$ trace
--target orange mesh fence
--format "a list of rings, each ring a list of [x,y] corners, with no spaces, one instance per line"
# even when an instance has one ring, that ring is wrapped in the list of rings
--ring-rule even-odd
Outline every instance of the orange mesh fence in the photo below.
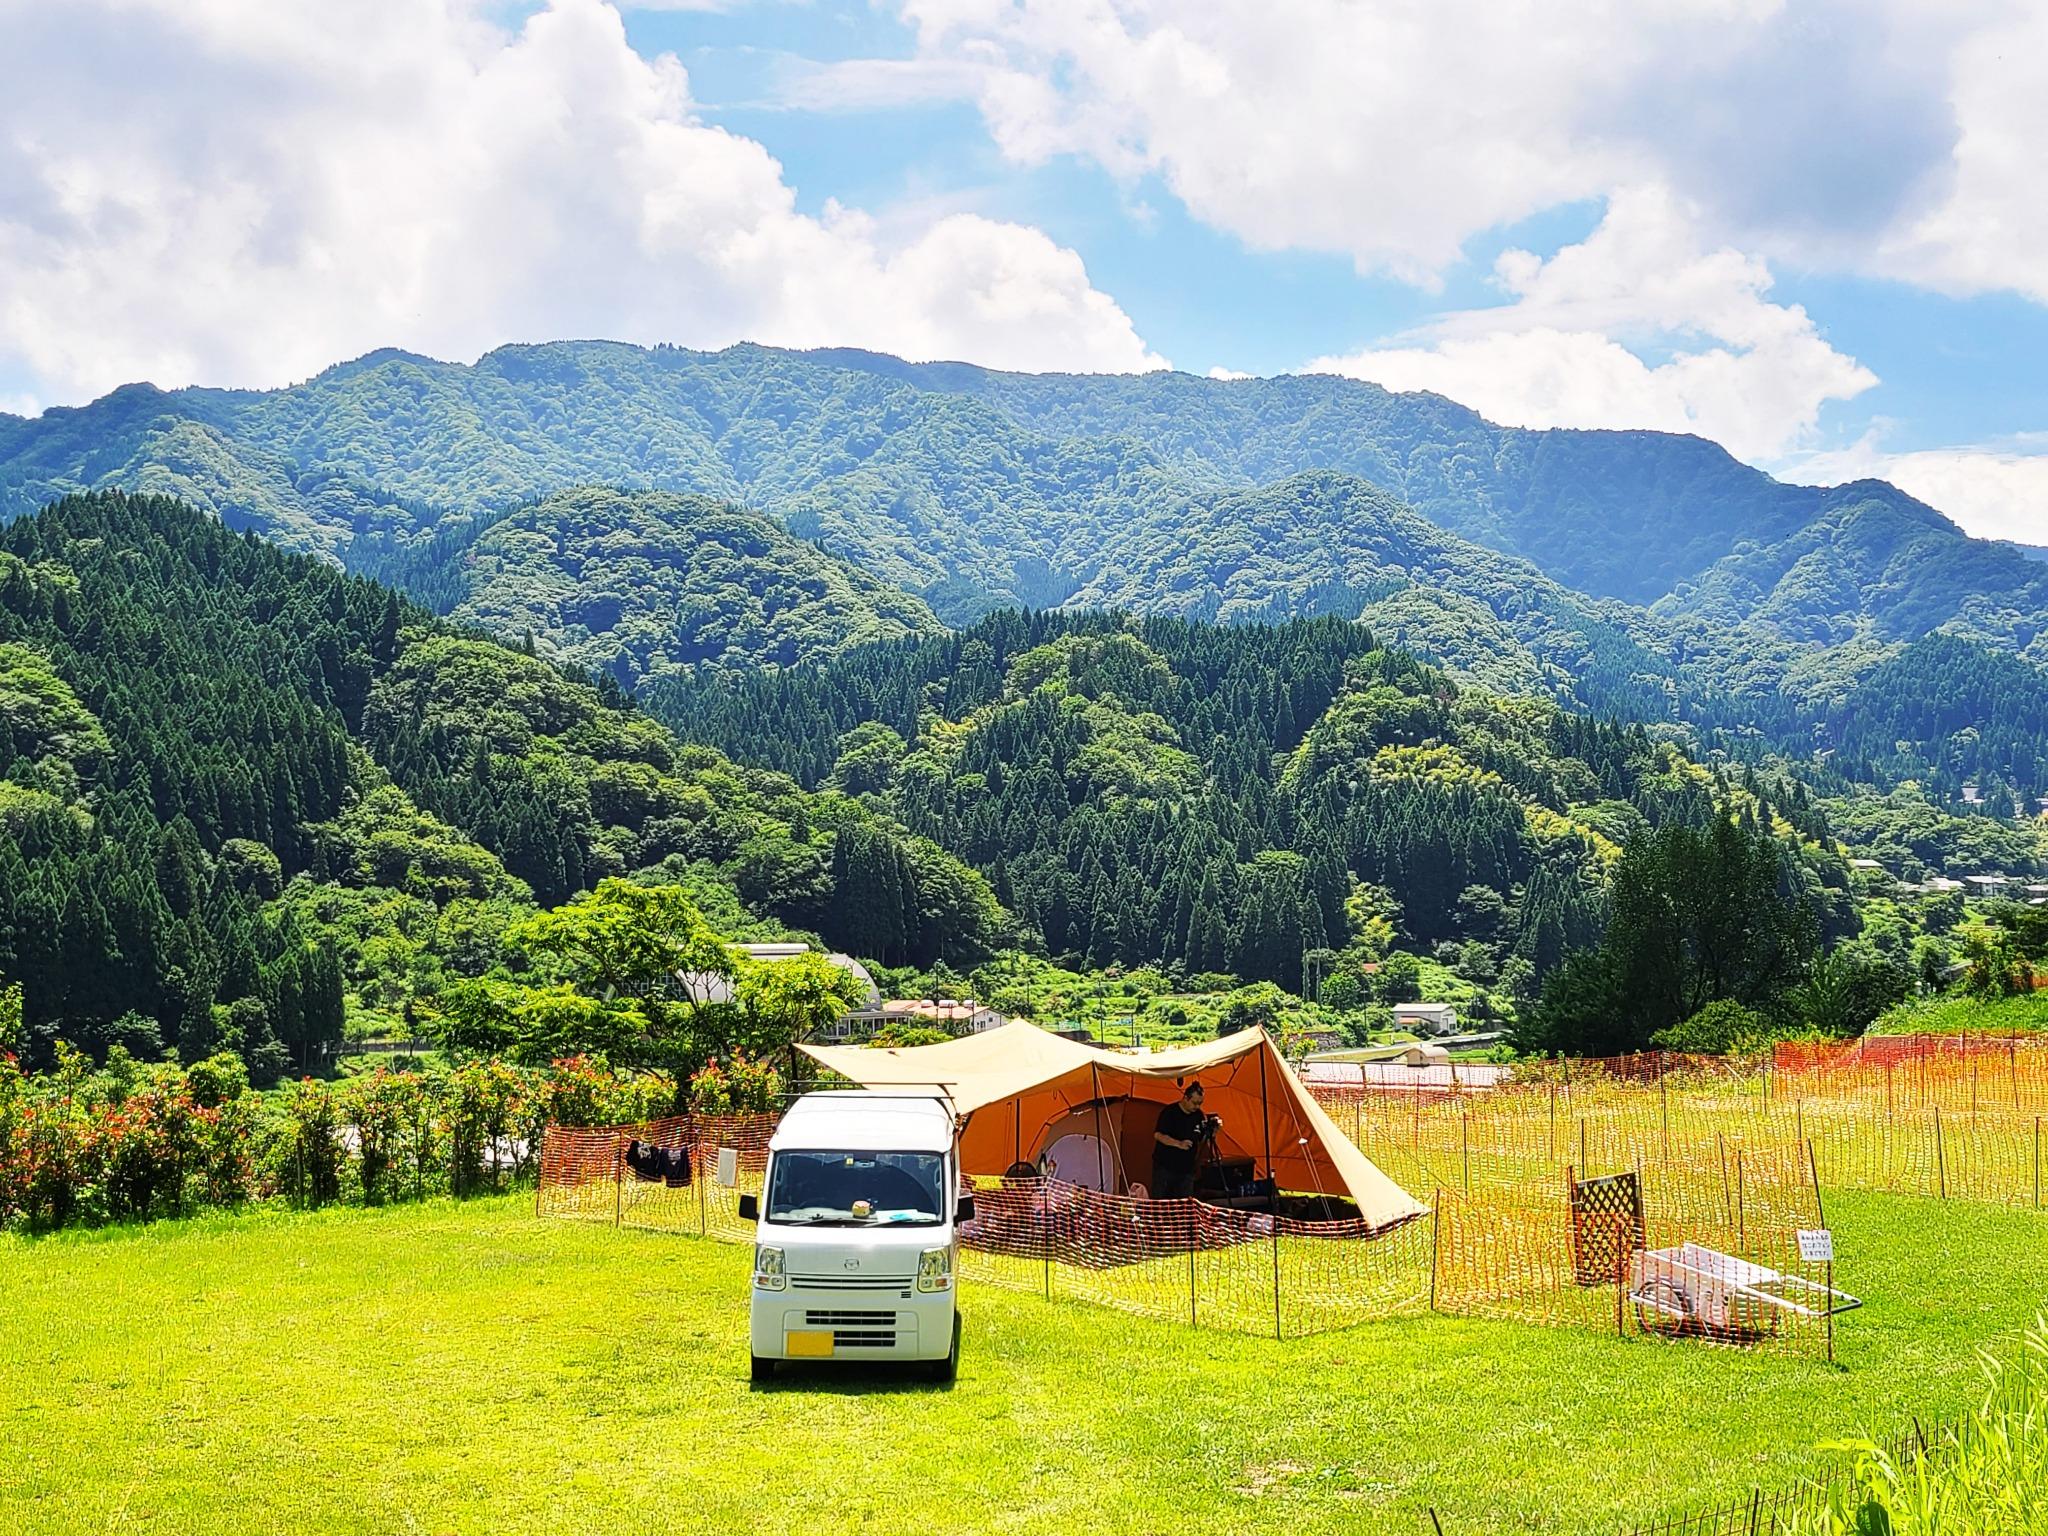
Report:
[[[1417,1194],[1433,1192],[1437,1213],[1432,1287],[1437,1309],[1531,1322],[1823,1351],[1831,1345],[1831,1267],[1801,1259],[1797,1233],[1825,1227],[1820,1192],[1832,1152],[1857,1145],[1828,1139],[1832,1126],[1799,1104],[1769,1096],[1763,1074],[1713,1059],[1650,1055],[1604,1061],[1525,1065],[1484,1092],[1388,1092],[1382,1085],[1322,1085],[1314,1091],[1328,1113],[1386,1173]],[[1919,1178],[1920,1143],[1894,1138],[1894,1177]],[[1604,1209],[1599,1199],[1626,1187],[1627,1205]],[[1968,1154],[1985,1168],[1994,1149],[1972,1145]]]
[[[1796,1234],[1826,1225],[1805,1149],[1724,1144],[1702,1159],[1646,1157],[1633,1169],[1585,1180],[1569,1165],[1548,1181],[1508,1182],[1489,1161],[1476,1165],[1473,1189],[1438,1189],[1433,1293],[1436,1309],[1542,1324],[1821,1352],[1831,1349],[1832,1266],[1802,1259]]]
[[[1516,1067],[1482,1092],[1447,1086],[1401,1093],[1376,1082],[1316,1086],[1315,1094],[1335,1121],[1397,1183],[1436,1204],[1436,1216],[1374,1235],[1355,1222],[1319,1222],[1314,1200],[1288,1196],[1280,1213],[1106,1195],[1039,1178],[981,1181],[975,1220],[962,1231],[962,1273],[973,1280],[1210,1327],[1292,1336],[1428,1307],[1536,1322],[1822,1350],[1830,1345],[1829,1267],[1800,1260],[1795,1234],[1826,1226],[1818,1191],[1827,1184],[1979,1199],[2037,1200],[2042,1132],[2033,1115],[2010,1110],[2015,1081],[2022,1106],[2038,1060],[2048,1103],[2048,1052],[2008,1052],[2005,1109],[1987,1109],[1982,1073],[1993,1052],[1926,1052],[1926,1096],[1906,1099],[1895,1080],[1887,1113],[1881,1065],[1848,1066],[1837,1053],[1796,1078],[1777,1069],[1658,1055]],[[539,1208],[546,1213],[747,1241],[753,1228],[736,1215],[739,1193],[759,1191],[772,1121],[682,1117],[635,1127],[546,1133]],[[1636,1206],[1602,1238],[1599,1211],[1574,1210],[1574,1185],[1632,1179]],[[688,1185],[636,1175],[627,1151],[635,1140],[689,1149],[695,1178]],[[1969,1062],[1979,1067],[1978,1113],[1958,1118],[1940,1105],[1966,1088]],[[731,1148],[733,1184],[714,1178],[718,1148]],[[1761,1284],[1775,1300],[1741,1296]]]
[[[775,1117],[766,1115],[721,1117],[686,1115],[640,1124],[588,1130],[547,1126],[543,1138],[537,1209],[541,1215],[609,1221],[617,1225],[752,1241],[753,1223],[739,1218],[737,1206],[741,1194],[759,1194]],[[634,1144],[684,1154],[684,1162],[656,1164],[644,1157],[636,1169],[631,1153]],[[731,1184],[721,1180],[722,1153],[730,1153]]]
[[[1206,1327],[1291,1337],[1427,1308],[1431,1233],[1426,1219],[1377,1233],[1360,1220],[1312,1220],[1314,1201],[1284,1199],[1282,1213],[1226,1209],[1189,1199],[1153,1200],[1103,1194],[1050,1179],[981,1180],[974,1219],[961,1232],[963,1273],[974,1280]]]
[[[1811,1145],[1823,1186],[2027,1206],[2042,1205],[2048,1179],[2048,1040],[1962,1036],[1877,1038],[1848,1044],[1785,1044],[1770,1062],[1744,1063],[1651,1054],[1606,1061],[1526,1064],[1489,1090],[1405,1092],[1380,1086],[1318,1085],[1312,1091],[1330,1114],[1386,1172],[1410,1189],[1446,1188],[1464,1192],[1543,1179],[1567,1162],[1596,1175],[1649,1160],[1715,1159],[1726,1144]]]

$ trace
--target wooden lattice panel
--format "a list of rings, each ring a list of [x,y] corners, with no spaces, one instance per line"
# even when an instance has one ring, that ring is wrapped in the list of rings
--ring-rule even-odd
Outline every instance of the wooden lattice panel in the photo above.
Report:
[[[1631,1253],[1647,1245],[1640,1177],[1633,1171],[1606,1177],[1572,1182],[1571,1206],[1573,1264],[1577,1285],[1587,1287],[1616,1284]]]

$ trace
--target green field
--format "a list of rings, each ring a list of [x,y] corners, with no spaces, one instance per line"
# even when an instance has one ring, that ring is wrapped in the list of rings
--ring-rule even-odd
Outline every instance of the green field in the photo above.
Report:
[[[814,1374],[756,1391],[745,1380],[745,1249],[685,1238],[537,1220],[520,1198],[383,1211],[249,1216],[0,1244],[0,1531],[581,1532],[770,1531],[949,1532],[1422,1531],[1433,1505],[1446,1533],[1609,1530],[1621,1520],[1789,1479],[1816,1464],[1815,1441],[1865,1425],[1882,1432],[1954,1410],[1977,1394],[1976,1349],[2021,1327],[2048,1293],[2048,1217],[1975,1206],[1842,1194],[1830,1199],[1848,1285],[1870,1301],[1840,1329],[1840,1364],[1430,1316],[1282,1343],[1191,1330],[1007,1292],[970,1291],[963,1377],[950,1392],[881,1375]]]
[[[1954,992],[1915,1000],[1899,1005],[1872,1024],[1872,1034],[1945,1034],[1962,1033],[2009,1034],[2048,1031],[2048,992],[2035,992],[1996,998],[1978,998]]]

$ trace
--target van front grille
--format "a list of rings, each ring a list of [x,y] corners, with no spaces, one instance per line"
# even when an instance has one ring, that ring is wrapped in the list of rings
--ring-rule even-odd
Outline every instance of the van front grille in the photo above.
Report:
[[[837,1275],[790,1275],[788,1283],[792,1289],[854,1291],[909,1290],[914,1282],[914,1276],[882,1276],[851,1274]]]
[[[813,1328],[893,1328],[896,1314],[886,1311],[846,1310],[808,1310],[805,1315],[806,1326]]]
[[[834,1329],[834,1343],[836,1349],[857,1348],[893,1348],[896,1343],[896,1333],[893,1328],[881,1329],[842,1329]]]

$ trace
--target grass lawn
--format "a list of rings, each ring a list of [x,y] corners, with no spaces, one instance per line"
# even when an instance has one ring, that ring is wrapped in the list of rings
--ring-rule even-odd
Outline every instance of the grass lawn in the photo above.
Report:
[[[2008,997],[1979,999],[1956,993],[1909,1001],[1889,1011],[1871,1026],[1872,1034],[1904,1034],[1977,1032],[1999,1034],[2048,1031],[2048,990]]]
[[[1789,1479],[1827,1436],[1949,1413],[1977,1394],[1974,1349],[2021,1327],[2048,1295],[2048,1216],[1891,1196],[1830,1196],[1847,1286],[1869,1300],[1840,1330],[1841,1365],[1434,1316],[1283,1343],[1202,1332],[1004,1292],[970,1290],[963,1377],[953,1390],[823,1371],[757,1391],[745,1380],[745,1250],[699,1240],[536,1220],[526,1199],[298,1216],[265,1214],[0,1244],[0,1531],[655,1533],[674,1531],[1173,1533],[1425,1532],[1433,1505],[1446,1533],[1610,1531],[1621,1520]]]

